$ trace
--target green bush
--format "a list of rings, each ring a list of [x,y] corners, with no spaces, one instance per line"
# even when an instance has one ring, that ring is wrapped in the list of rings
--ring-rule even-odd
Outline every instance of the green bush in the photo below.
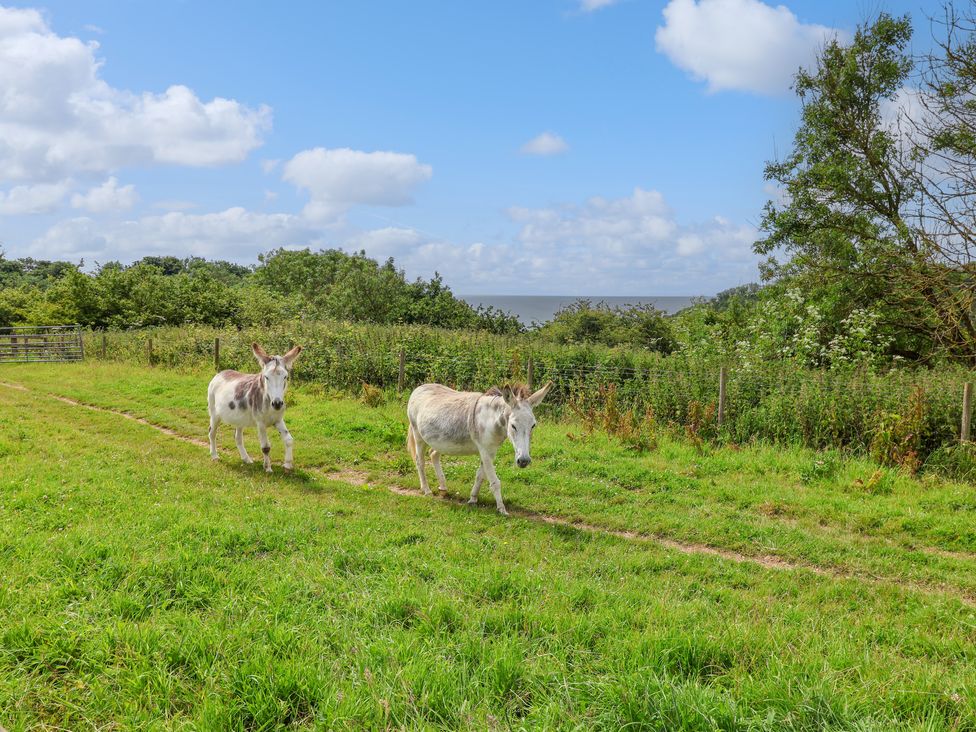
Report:
[[[541,326],[538,331],[542,338],[561,344],[598,344],[606,346],[618,346],[623,345],[667,354],[672,352],[676,346],[670,322],[665,313],[649,305],[640,305],[626,308],[612,307],[603,302],[594,304],[591,300],[580,299],[559,310],[551,321]]]

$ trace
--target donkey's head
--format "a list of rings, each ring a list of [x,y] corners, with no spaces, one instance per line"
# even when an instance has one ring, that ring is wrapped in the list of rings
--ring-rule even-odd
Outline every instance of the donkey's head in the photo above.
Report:
[[[255,342],[252,346],[252,350],[261,368],[261,376],[265,390],[273,408],[277,410],[284,407],[284,397],[293,363],[302,350],[302,346],[295,346],[283,355],[269,356],[259,344]]]
[[[552,386],[550,382],[534,393],[529,393],[528,387],[522,385],[502,387],[501,392],[510,409],[510,413],[507,425],[507,436],[515,448],[516,463],[518,467],[523,468],[531,463],[530,448],[532,433],[536,424],[533,410],[544,398]]]

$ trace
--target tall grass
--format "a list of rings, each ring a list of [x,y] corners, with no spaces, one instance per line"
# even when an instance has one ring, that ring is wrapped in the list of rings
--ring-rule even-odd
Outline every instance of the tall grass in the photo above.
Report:
[[[821,448],[845,447],[864,452],[892,455],[910,454],[917,467],[931,453],[958,440],[963,384],[975,374],[960,366],[920,369],[820,371],[804,368],[789,362],[771,362],[749,367],[688,356],[681,352],[668,356],[637,350],[581,345],[555,345],[530,336],[505,337],[412,326],[389,326],[320,322],[300,322],[228,331],[196,326],[86,334],[87,356],[101,359],[104,338],[106,359],[187,369],[213,368],[213,339],[220,338],[220,368],[254,370],[250,342],[259,341],[270,351],[282,352],[296,342],[306,347],[296,372],[299,379],[358,394],[364,383],[390,391],[398,385],[400,349],[405,352],[405,388],[432,381],[477,391],[502,382],[526,379],[531,359],[534,383],[555,382],[547,403],[556,413],[571,405],[576,410],[600,407],[602,389],[614,384],[615,407],[640,415],[652,415],[656,425],[739,443],[756,440]],[[728,367],[726,417],[720,430],[715,423],[720,366]],[[910,441],[900,447],[885,441]]]

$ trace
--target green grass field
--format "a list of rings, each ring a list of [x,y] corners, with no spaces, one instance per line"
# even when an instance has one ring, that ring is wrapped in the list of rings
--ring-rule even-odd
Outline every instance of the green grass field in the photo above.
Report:
[[[501,450],[498,467],[511,519],[497,515],[487,488],[477,509],[463,506],[476,468],[472,458],[444,459],[452,500],[413,496],[418,481],[404,448],[403,400],[373,408],[307,384],[290,392],[288,422],[296,441],[296,473],[281,472],[282,443],[272,434],[273,476],[239,462],[229,427],[222,428],[222,461],[212,464],[204,447],[208,375],[91,362],[83,365],[4,365],[0,384],[0,724],[7,729],[404,729],[811,730],[976,729],[976,495],[972,486],[911,477],[837,454],[758,446],[702,448],[661,435],[657,451],[641,454],[540,412],[531,468],[515,470],[510,446]],[[254,431],[246,435],[251,456],[260,455]]]

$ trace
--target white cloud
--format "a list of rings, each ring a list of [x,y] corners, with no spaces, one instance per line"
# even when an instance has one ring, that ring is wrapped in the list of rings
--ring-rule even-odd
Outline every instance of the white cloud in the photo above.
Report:
[[[773,7],[758,0],[671,0],[663,10],[664,25],[657,28],[655,37],[657,50],[665,54],[676,66],[689,72],[694,79],[707,81],[709,91],[738,90],[769,94],[787,92],[798,67],[809,65],[815,58],[817,51],[830,39],[839,34],[837,30],[822,25],[801,23],[787,7],[780,5]]]
[[[786,188],[771,182],[766,182],[763,186],[762,190],[769,200],[773,201],[775,205],[782,207],[788,205],[790,198],[789,194]]]
[[[609,6],[615,4],[618,0],[579,0],[579,8],[584,12],[592,12]]]
[[[74,208],[82,208],[95,213],[125,210],[130,208],[137,202],[138,198],[134,185],[118,186],[118,181],[113,175],[99,186],[91,188],[87,193],[72,195],[71,204]]]
[[[352,205],[398,206],[412,203],[412,194],[417,186],[431,178],[432,166],[420,163],[414,155],[386,151],[364,152],[345,148],[327,149],[319,147],[298,153],[284,165],[283,179],[301,189],[308,191],[310,199],[303,213],[310,221],[327,222],[338,220]]]
[[[262,142],[261,135],[270,127],[271,113],[268,107],[251,108],[233,100],[218,98],[205,103],[184,85],[173,85],[161,93],[146,92],[136,93],[114,88],[99,77],[102,61],[95,56],[99,44],[54,34],[38,10],[0,8],[0,181],[27,182],[50,182],[74,175],[105,173],[124,166],[163,164],[210,166],[238,162]]]
[[[549,131],[542,133],[525,143],[520,149],[521,154],[546,156],[559,154],[568,150],[568,145],[562,137]]]
[[[594,197],[583,204],[539,209],[512,209],[509,216],[522,226],[517,238],[522,252],[512,264],[527,289],[553,291],[553,286],[568,292],[602,293],[693,294],[718,290],[756,277],[756,259],[751,250],[756,233],[752,227],[735,225],[721,218],[693,226],[680,226],[660,192],[638,188],[629,196],[617,199]]]
[[[360,233],[345,240],[346,249],[362,249],[375,258],[394,257],[410,276],[429,276],[437,269],[456,292],[618,294],[708,294],[757,278],[757,260],[750,247],[758,234],[753,227],[734,224],[720,217],[692,226],[680,226],[660,192],[637,188],[631,195],[616,199],[594,197],[582,204],[536,208],[514,207],[507,213],[521,227],[513,241],[497,243],[452,243],[406,227],[388,227]]]
[[[677,239],[677,247],[676,251],[679,256],[693,256],[702,252],[705,247],[705,243],[700,236],[693,234],[688,234],[682,236]]]
[[[274,171],[276,167],[281,163],[280,159],[265,159],[261,161],[261,166],[262,170],[265,174],[269,174]]]
[[[70,187],[70,182],[64,181],[56,183],[25,186],[16,186],[6,192],[0,191],[0,215],[16,215],[46,213],[55,210],[67,193]]]
[[[300,214],[262,213],[235,208],[209,214],[193,214],[176,211],[124,221],[100,221],[80,216],[56,224],[18,255],[104,262],[111,260],[131,261],[147,254],[195,255],[253,263],[257,254],[278,247],[317,247],[340,246],[349,251],[364,249],[372,257],[382,259],[392,256],[411,278],[441,272],[455,292],[582,294],[708,294],[757,278],[757,258],[750,249],[757,230],[718,217],[696,225],[679,225],[661,193],[638,188],[622,198],[593,197],[583,203],[539,208],[514,207],[507,213],[520,228],[512,240],[497,242],[453,242],[401,225],[356,232],[347,225],[331,229],[326,238],[323,226]]]
[[[28,255],[35,256],[41,253],[48,258],[80,259],[106,261],[114,259],[129,261],[151,254],[193,255],[253,262],[258,254],[279,246],[300,245],[314,246],[320,241],[319,232],[309,227],[302,217],[284,213],[262,214],[234,207],[219,212],[204,214],[190,214],[177,211],[120,222],[98,221],[89,217],[78,217],[58,222],[30,245]]]
[[[604,247],[619,249],[627,243],[637,241],[664,241],[672,236],[676,228],[669,209],[660,193],[637,188],[631,196],[620,199],[610,200],[600,197],[591,198],[582,206],[568,206],[560,208],[530,209],[515,207],[509,210],[511,219],[523,225],[519,240],[528,245],[559,243],[562,247]]]

